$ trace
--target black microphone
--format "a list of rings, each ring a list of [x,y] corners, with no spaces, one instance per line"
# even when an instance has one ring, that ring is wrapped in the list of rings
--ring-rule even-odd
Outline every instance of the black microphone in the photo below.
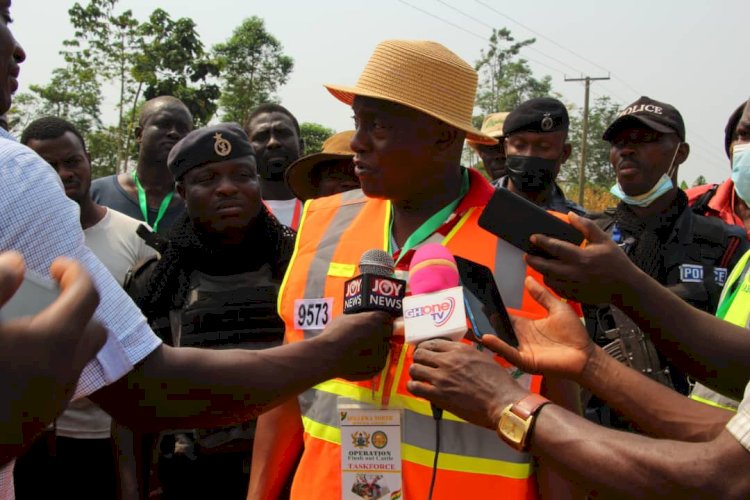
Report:
[[[352,314],[367,311],[384,311],[395,317],[402,316],[402,302],[405,294],[406,282],[394,277],[395,264],[392,257],[385,251],[377,249],[365,251],[360,260],[359,267],[360,275],[345,282],[343,314]]]

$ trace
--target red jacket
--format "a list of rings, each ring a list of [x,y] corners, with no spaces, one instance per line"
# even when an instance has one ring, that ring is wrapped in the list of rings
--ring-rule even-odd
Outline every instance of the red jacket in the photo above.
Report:
[[[716,188],[714,194],[710,198],[702,211],[703,215],[719,218],[728,224],[745,228],[744,221],[739,217],[735,211],[735,202],[737,196],[734,189],[734,185],[732,179],[728,179],[719,185],[710,184],[699,186],[686,190],[688,198],[688,202],[691,207],[712,189]],[[747,230],[748,239],[750,239],[750,230]]]

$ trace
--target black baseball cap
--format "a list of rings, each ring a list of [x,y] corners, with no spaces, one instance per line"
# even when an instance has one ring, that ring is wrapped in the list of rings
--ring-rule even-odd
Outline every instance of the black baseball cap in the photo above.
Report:
[[[644,125],[660,133],[676,133],[681,141],[685,142],[685,126],[682,116],[676,108],[666,103],[654,100],[646,96],[642,96],[619,113],[618,117],[608,127],[603,134],[603,140],[608,141],[624,126],[633,124]]]

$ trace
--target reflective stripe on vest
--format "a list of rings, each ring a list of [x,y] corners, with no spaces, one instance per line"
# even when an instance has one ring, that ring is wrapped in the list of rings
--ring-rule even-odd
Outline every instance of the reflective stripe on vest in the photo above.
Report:
[[[731,300],[723,319],[735,325],[746,328],[750,328],[750,250],[741,257],[728,277],[719,302],[720,307],[724,300]],[[691,399],[702,403],[736,412],[739,403],[736,399],[726,397],[700,384],[696,383],[690,395]],[[730,291],[736,289],[737,293],[732,297]]]
[[[432,467],[434,456],[435,425],[429,403],[413,396],[405,389],[414,348],[394,340],[385,369],[373,381],[351,382],[338,379],[325,382],[305,392],[299,398],[305,433],[306,450],[317,455],[303,457],[293,489],[293,496],[304,491],[335,491],[335,485],[322,485],[334,481],[339,485],[340,448],[341,438],[337,410],[337,398],[347,400],[403,409],[403,440],[402,450],[405,497],[427,485],[410,485],[406,477],[419,478]],[[293,258],[279,295],[279,311],[286,324],[287,342],[309,338],[319,332],[295,330],[294,321],[294,299],[333,297],[333,317],[342,313],[344,281],[356,274],[357,263],[364,252],[374,248],[386,249],[390,212],[385,201],[365,198],[359,190],[346,194],[314,200],[306,205]],[[458,491],[466,487],[463,481],[472,481],[472,473],[482,485],[493,478],[492,489],[507,489],[524,497],[534,491],[531,458],[508,447],[492,431],[467,423],[445,411],[443,422],[439,468],[459,483],[443,484],[444,491]],[[546,316],[546,311],[530,295],[523,285],[525,276],[531,275],[541,282],[541,276],[526,266],[519,251],[477,226],[482,207],[467,210],[442,242],[453,254],[487,265],[495,274],[505,303],[511,314],[535,317]],[[540,392],[541,377],[522,374],[518,381],[534,392]],[[481,495],[495,495],[489,491]]]
[[[750,327],[749,321],[750,317],[750,250],[742,257],[733,270],[725,286],[721,296],[720,303],[724,300],[732,300],[723,319],[738,326],[742,326],[746,328]],[[728,296],[729,291],[733,289],[735,281],[737,284],[737,293],[733,298]]]

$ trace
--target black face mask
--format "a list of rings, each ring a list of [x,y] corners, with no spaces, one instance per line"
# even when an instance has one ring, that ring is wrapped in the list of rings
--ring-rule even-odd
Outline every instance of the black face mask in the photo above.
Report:
[[[557,164],[557,160],[552,160],[539,157],[510,155],[506,159],[506,166],[507,174],[514,186],[522,191],[540,192],[549,188],[553,183]]]

